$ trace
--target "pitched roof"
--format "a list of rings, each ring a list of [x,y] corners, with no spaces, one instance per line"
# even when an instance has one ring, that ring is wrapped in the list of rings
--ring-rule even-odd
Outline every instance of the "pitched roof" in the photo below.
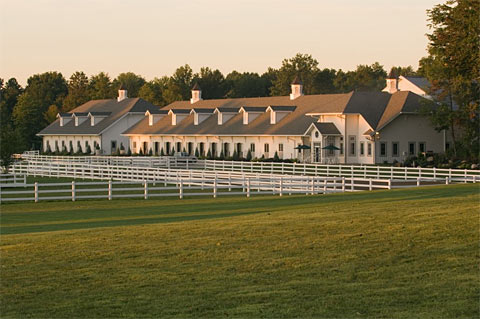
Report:
[[[291,84],[303,84],[299,76],[297,74]]]
[[[243,106],[241,109],[246,112],[258,113],[262,113],[266,111],[267,107],[263,106]]]
[[[196,113],[209,114],[215,113],[214,112],[215,109],[209,108],[208,108],[193,108],[192,111]]]
[[[217,108],[216,108],[219,112],[226,113],[238,113],[240,109],[239,107],[219,107]]]
[[[151,114],[164,114],[164,115],[168,114],[168,110],[157,109],[155,110],[156,109],[152,109],[147,111]]]
[[[425,103],[429,103],[428,100],[416,94],[409,91],[400,91],[391,95],[391,97],[378,123],[375,127],[377,131],[381,129],[402,113],[413,113],[418,111],[421,106]]]
[[[200,91],[201,89],[197,81],[192,88],[191,90],[196,90]]]
[[[424,77],[408,76],[404,76],[405,80],[406,79],[421,89],[425,90],[429,88],[431,85],[429,81]]]
[[[312,124],[318,129],[318,131],[323,135],[341,135],[341,133],[335,125],[334,123],[326,122],[316,122]]]
[[[372,128],[376,129],[379,125],[395,116],[396,112],[403,110],[418,109],[420,96],[410,92],[398,92],[391,94],[384,92],[351,92],[343,94],[304,95],[292,100],[287,96],[248,98],[204,100],[198,101],[195,105],[201,108],[206,108],[224,110],[237,110],[241,107],[254,110],[265,109],[269,106],[287,106],[295,109],[275,124],[270,124],[270,112],[264,112],[247,125],[243,125],[243,115],[239,113],[234,115],[225,125],[218,125],[216,116],[211,116],[197,125],[194,125],[193,114],[188,116],[176,125],[172,125],[171,116],[167,116],[149,127],[147,119],[142,120],[124,132],[124,134],[172,135],[207,135],[211,136],[222,135],[279,135],[284,136],[291,135],[302,136],[307,128],[317,120],[307,114],[341,113],[346,114],[361,114]],[[188,114],[192,108],[189,101],[178,101],[165,106],[164,110],[175,110],[184,109]],[[407,100],[409,94],[413,97]]]
[[[77,127],[73,120],[62,126],[60,126],[60,122],[58,119],[42,130],[38,135],[97,135],[123,116],[128,113],[140,113],[144,114],[148,110],[157,110],[160,108],[140,98],[128,98],[119,102],[115,99],[93,100],[87,102],[72,110],[69,114],[74,114],[84,116],[88,116],[88,113],[111,113],[106,118],[94,126],[91,125],[90,121],[85,121]]]

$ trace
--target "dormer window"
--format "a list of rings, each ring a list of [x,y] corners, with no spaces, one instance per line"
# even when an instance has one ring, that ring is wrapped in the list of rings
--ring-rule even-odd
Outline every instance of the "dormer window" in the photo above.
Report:
[[[277,123],[286,116],[292,112],[296,109],[296,106],[269,106],[266,111],[270,111],[270,124],[275,124]]]
[[[147,110],[145,114],[145,116],[148,116],[148,120],[149,126],[152,126],[160,120],[166,115],[168,114],[168,111],[166,110]]]
[[[70,113],[58,113],[56,117],[59,118],[59,125],[62,126],[66,125],[67,123],[71,121],[72,117],[72,114]]]
[[[170,109],[168,112],[169,115],[171,115],[172,119],[171,125],[176,125],[179,123],[189,115],[191,111],[190,109]]]
[[[191,110],[190,114],[193,114],[194,116],[194,125],[198,125],[205,120],[214,113],[214,109],[199,108],[195,108]]]
[[[236,115],[237,115],[240,109],[241,108],[239,108],[219,107],[215,109],[214,113],[217,113],[217,123],[218,125],[222,125],[232,118]]]
[[[94,126],[101,122],[104,119],[108,117],[111,113],[112,112],[89,112],[88,115],[90,118],[90,122],[91,126]]]
[[[71,116],[73,117],[75,122],[75,126],[79,126],[80,125],[88,119],[88,117],[89,113],[76,112]]]
[[[243,125],[247,125],[253,121],[259,116],[266,111],[267,107],[249,107],[245,106],[240,109],[240,112],[243,112]]]

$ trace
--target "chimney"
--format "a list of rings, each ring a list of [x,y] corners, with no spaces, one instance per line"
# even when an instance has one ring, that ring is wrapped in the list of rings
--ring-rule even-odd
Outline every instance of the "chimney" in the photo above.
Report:
[[[191,101],[190,99],[191,104],[193,104],[201,100],[202,100],[201,95],[201,89],[197,82],[195,84],[191,90],[192,96]]]
[[[300,79],[298,75],[297,75],[294,80],[291,84],[291,89],[290,100],[293,100],[301,96],[303,96],[303,84]]]
[[[383,91],[392,94],[398,91],[398,80],[393,68],[392,68],[386,80],[386,86]]]
[[[125,99],[127,98],[127,92],[126,88],[123,83],[122,83],[118,91],[118,94],[117,101],[120,102]]]

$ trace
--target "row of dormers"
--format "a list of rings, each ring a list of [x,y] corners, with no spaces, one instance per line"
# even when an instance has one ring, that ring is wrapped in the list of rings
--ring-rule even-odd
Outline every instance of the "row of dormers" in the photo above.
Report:
[[[146,111],[145,115],[148,117],[149,126],[152,126],[167,115],[171,115],[172,125],[176,125],[193,113],[194,119],[194,125],[198,125],[208,118],[213,114],[217,114],[217,124],[222,125],[239,113],[243,113],[243,124],[247,125],[257,118],[257,117],[266,112],[270,112],[270,124],[276,124],[290,113],[296,109],[296,106],[270,106],[266,107],[254,106],[245,106],[241,107],[230,107],[204,108],[157,110]]]
[[[94,126],[101,122],[104,119],[111,115],[111,112],[75,112],[73,113],[58,113],[56,117],[59,118],[59,125],[64,126],[72,120],[74,121],[74,126],[78,126],[85,122],[86,120],[90,119],[90,126]]]

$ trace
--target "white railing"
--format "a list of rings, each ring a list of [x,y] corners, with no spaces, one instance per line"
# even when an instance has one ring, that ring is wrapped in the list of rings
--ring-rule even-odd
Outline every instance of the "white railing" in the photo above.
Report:
[[[373,190],[391,188],[391,183],[387,180],[369,180],[365,183],[361,183],[357,180],[342,178],[328,178],[291,176],[287,178],[283,177],[263,178],[228,178],[224,177],[209,179],[179,177],[174,183],[161,186],[163,181],[125,182],[110,181],[92,182],[50,183],[41,183],[27,184],[22,187],[18,185],[0,189],[0,202],[13,201],[31,201],[38,202],[42,200],[69,200],[74,201],[84,199],[106,199],[111,200],[117,198],[141,198],[146,199],[158,197],[177,197],[182,199],[186,196],[211,196],[215,197],[223,195],[242,195],[246,196],[268,194],[283,196],[283,195],[302,194],[309,195],[356,191],[360,188]]]
[[[118,165],[123,166],[163,167],[169,169],[173,168],[198,169],[217,171],[237,171],[241,172],[292,175],[329,176],[337,176],[367,178],[402,180],[430,179],[434,180],[447,178],[455,182],[475,182],[480,179],[480,170],[458,169],[425,168],[360,165],[339,165],[296,163],[262,162],[229,161],[211,160],[198,160],[194,158],[169,156],[159,157],[92,156],[51,156],[31,155],[22,157],[29,161],[36,161],[78,163]]]
[[[18,174],[12,173],[14,174],[0,174],[0,186],[6,185],[4,186],[21,185],[26,185],[27,180],[26,178],[26,174]]]

